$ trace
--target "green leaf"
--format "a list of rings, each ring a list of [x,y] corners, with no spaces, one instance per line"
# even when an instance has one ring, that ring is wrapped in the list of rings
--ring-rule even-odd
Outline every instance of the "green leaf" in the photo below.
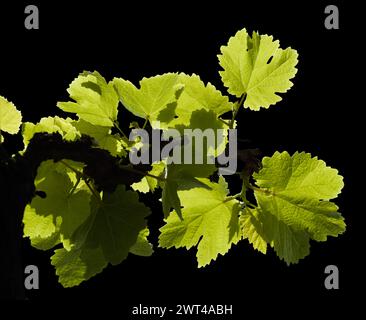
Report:
[[[119,101],[118,100],[118,96],[111,82],[107,83],[105,79],[96,71],[92,73],[88,72],[84,72],[77,77],[70,85],[67,91],[75,102],[58,102],[57,106],[61,109],[66,112],[76,113],[79,118],[98,126],[112,127],[117,118],[118,111],[117,109]]]
[[[148,256],[152,255],[152,247],[147,238],[149,231],[146,226],[146,222],[144,218],[150,213],[149,209],[139,202],[136,192],[126,191],[124,186],[120,185],[112,194],[104,193],[102,200],[98,200],[93,197],[90,203],[92,213],[88,218],[74,233],[72,239],[73,246],[71,250],[60,249],[56,250],[51,260],[56,269],[56,273],[59,277],[59,282],[65,287],[71,287],[79,284],[100,272],[106,267],[108,263],[117,264],[126,258],[129,252],[137,255]]]
[[[343,217],[337,212],[338,207],[328,200],[335,198],[340,192],[343,186],[343,179],[336,170],[326,166],[324,162],[306,153],[295,153],[292,157],[286,152],[281,153],[277,152],[271,157],[265,157],[262,161],[262,169],[253,175],[259,188],[254,190],[258,206],[257,216],[263,229],[265,239],[275,250],[280,258],[284,259],[288,263],[295,263],[309,253],[309,240],[326,241],[327,236],[337,236],[345,231],[345,225]]]
[[[110,152],[114,156],[120,156],[124,157],[128,154],[124,149],[124,145],[122,140],[120,137],[111,134],[111,130],[109,127],[105,127],[91,124],[81,119],[78,121],[74,121],[73,126],[82,134],[88,135],[94,139],[99,148],[104,149]]]
[[[259,208],[254,211],[260,224],[254,225],[259,228],[255,230],[258,232],[262,232],[263,239],[273,247],[278,256],[285,261],[288,265],[292,263],[297,263],[301,259],[307,256],[310,252],[310,235],[305,231],[291,226],[276,216],[268,213],[268,211]],[[261,248],[264,248],[264,243],[261,243]]]
[[[178,191],[183,207],[182,211],[183,221],[176,215],[170,215],[166,220],[166,224],[160,229],[161,233],[159,240],[160,247],[169,248],[173,247],[177,248],[184,247],[189,249],[197,245],[197,258],[199,267],[203,267],[216,259],[218,255],[227,253],[231,246],[239,241],[241,237],[239,230],[239,213],[240,207],[238,201],[227,197],[228,191],[227,184],[222,176],[218,183],[211,182],[207,179],[199,179],[201,183],[205,184],[207,188],[199,187]]]
[[[101,272],[107,265],[101,249],[100,247],[89,249],[91,248],[76,249],[69,251],[62,248],[55,250],[55,254],[51,257],[51,264],[56,268],[56,273],[59,277],[59,282],[65,287],[73,287]]]
[[[244,239],[248,239],[248,240],[253,246],[253,248],[265,254],[267,250],[267,243],[265,239],[262,223],[258,218],[258,214],[257,210],[246,207],[241,213],[239,220],[240,222],[240,226]]]
[[[73,125],[73,120],[69,118],[64,119],[57,116],[51,117],[42,118],[39,123],[35,124],[28,122],[24,122],[22,133],[24,146],[27,147],[28,143],[33,137],[36,133],[44,132],[47,133],[59,133],[64,139],[68,141],[72,141],[80,137],[82,135],[78,131]]]
[[[208,111],[204,109],[200,109],[192,112],[190,119],[190,123],[186,126],[182,125],[177,125],[176,129],[178,129],[183,137],[184,134],[188,138],[184,148],[192,150],[192,160],[200,152],[205,158],[206,155],[216,157],[224,151],[228,140],[227,136],[229,127],[218,119],[217,115],[212,111]],[[189,138],[189,134],[186,134],[185,130],[190,129],[193,137]],[[202,147],[197,144],[202,140]],[[194,159],[192,163],[195,163]],[[200,139],[206,137],[205,139]]]
[[[178,190],[187,189],[199,186],[204,187],[208,187],[197,178],[202,178],[207,177],[217,170],[216,169],[215,165],[207,164],[198,165],[194,164],[169,164],[166,169],[166,174],[165,181],[163,185],[162,199],[162,204],[164,216],[167,217],[170,213],[171,208],[174,208],[179,217],[182,218],[181,205],[180,197],[178,195]]]
[[[171,208],[174,208],[178,216],[182,219],[181,204],[180,197],[179,199],[178,192],[178,182],[172,179],[168,179],[165,183],[162,193],[162,198],[161,198],[164,217],[168,217],[170,213]]]
[[[104,192],[103,196],[102,203],[93,207],[95,216],[95,220],[88,236],[95,243],[99,244],[102,248],[103,254],[107,261],[114,265],[118,264],[126,258],[130,249],[136,242],[140,231],[144,229],[146,225],[145,217],[149,215],[150,211],[144,204],[140,203],[136,192],[126,191],[124,185],[119,185],[113,194]]]
[[[151,256],[153,253],[153,247],[151,243],[146,239],[149,235],[149,230],[147,227],[141,231],[140,232],[137,239],[136,243],[130,248],[130,253],[140,256],[146,256],[144,257]]]
[[[298,62],[298,55],[296,50],[289,48],[283,49],[279,48],[279,40],[273,41],[273,36],[263,35],[253,32],[252,37],[249,36],[245,28],[237,32],[235,36],[230,38],[227,46],[221,46],[221,55],[217,55],[221,66],[224,70],[220,72],[221,77],[224,84],[228,89],[229,93],[237,97],[246,94],[246,99],[243,106],[258,111],[261,107],[267,108],[283,99],[275,93],[283,93],[290,89],[293,84],[290,80],[294,77],[297,71],[295,67]]]
[[[158,187],[158,180],[154,178],[149,176],[144,176],[140,182],[134,183],[131,186],[133,190],[138,191],[143,193],[152,192]],[[148,173],[155,176],[159,177],[163,174],[165,170],[165,166],[164,162],[158,162],[152,164],[152,168]]]
[[[32,243],[34,242],[37,247],[45,247],[48,249],[49,245],[61,241],[66,249],[70,250],[72,246],[70,240],[73,234],[80,225],[84,223],[90,214],[90,208],[89,204],[90,198],[90,193],[83,189],[76,189],[71,193],[74,186],[70,175],[75,174],[66,167],[61,164],[56,164],[50,160],[42,163],[38,170],[35,182],[36,190],[44,192],[46,196],[43,198],[37,195],[33,199],[31,203],[26,206],[23,219],[24,227],[24,236],[29,237]],[[59,241],[56,241],[57,233],[59,234]],[[41,240],[45,240],[44,244]]]
[[[2,141],[1,130],[10,134],[14,134],[18,133],[22,120],[21,112],[17,110],[13,103],[9,102],[8,100],[1,96],[0,97],[0,144]]]
[[[271,157],[265,157],[262,161],[262,168],[259,173],[253,174],[258,186],[265,188],[271,191],[276,191],[276,194],[284,194],[295,197],[299,195],[305,196],[308,198],[316,198],[326,200],[334,199],[341,191],[344,185],[343,181],[343,177],[339,175],[337,170],[327,166],[325,162],[314,157],[312,158],[311,154],[303,152],[300,153],[296,152],[292,157],[286,152],[281,153],[277,152]]]
[[[62,219],[58,218],[55,220],[53,215],[42,215],[38,214],[37,210],[30,205],[27,205],[25,209],[23,218],[24,230],[24,237],[29,237],[32,245],[37,248],[43,250],[47,250],[51,248],[60,242],[60,226],[62,222]]]
[[[119,95],[120,100],[125,107],[132,113],[137,116],[149,120],[152,126],[154,126],[154,121],[159,121],[163,123],[171,121],[174,118],[177,101],[183,89],[183,85],[179,83],[179,76],[175,73],[169,73],[148,78],[143,78],[140,82],[140,88],[135,87],[131,82],[120,78],[114,78],[113,83]]]
[[[194,111],[202,110],[203,109],[208,112],[212,112],[216,118],[224,113],[232,110],[233,105],[226,96],[225,96],[210,83],[205,84],[198,75],[193,74],[189,75],[182,73],[179,76],[179,82],[184,85],[184,89],[178,100],[176,110],[177,118],[172,120],[169,124],[169,127],[175,127],[178,125],[182,125],[189,126],[191,120],[191,116]]]

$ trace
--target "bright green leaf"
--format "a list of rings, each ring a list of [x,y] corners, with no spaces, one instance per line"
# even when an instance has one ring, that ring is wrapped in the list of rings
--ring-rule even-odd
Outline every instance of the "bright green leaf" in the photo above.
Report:
[[[66,112],[76,113],[79,118],[98,126],[112,127],[117,118],[118,111],[117,107],[119,102],[118,97],[111,82],[107,83],[105,79],[96,71],[92,73],[86,72],[79,75],[70,85],[67,91],[75,102],[58,102],[57,106],[61,109]]]
[[[73,287],[101,272],[107,265],[107,263],[103,255],[101,248],[91,248],[75,249],[68,251],[62,248],[55,250],[55,254],[51,258],[51,262],[54,266],[56,270],[56,273],[59,277],[59,282],[65,287]]]
[[[245,28],[237,32],[235,36],[230,38],[227,46],[221,46],[221,55],[217,55],[221,66],[224,70],[220,72],[221,77],[224,84],[228,89],[229,93],[237,97],[246,94],[246,99],[244,103],[244,107],[259,111],[260,107],[266,108],[280,101],[281,97],[275,93],[283,93],[290,89],[293,84],[290,80],[294,77],[297,71],[296,67],[298,60],[298,55],[296,50],[289,48],[283,49],[279,48],[279,40],[273,41],[273,36],[263,35],[253,32],[252,37],[249,36]]]
[[[229,102],[228,97],[225,96],[210,83],[205,84],[198,75],[187,75],[182,72],[179,76],[179,82],[184,85],[184,89],[177,102],[176,112],[177,118],[172,120],[169,124],[169,127],[175,127],[178,125],[182,125],[189,126],[192,112],[204,109],[205,111],[212,112],[216,118],[224,113],[232,110],[233,104]]]
[[[257,210],[246,207],[241,213],[240,218],[240,225],[244,239],[248,239],[248,240],[253,246],[253,248],[265,254],[267,250],[267,243],[264,237],[263,232],[263,227],[261,221],[259,221],[258,216]]]
[[[171,164],[167,166],[166,173],[165,181],[163,185],[162,200],[162,204],[164,216],[167,217],[170,213],[172,207],[181,219],[182,215],[181,208],[181,201],[178,195],[178,190],[187,189],[199,186],[206,187],[206,185],[196,178],[202,178],[207,177],[213,173],[216,169],[215,165],[207,164],[198,165],[194,164]]]
[[[201,183],[205,184],[208,188],[199,187],[178,191],[183,207],[182,211],[183,221],[176,215],[170,215],[166,220],[166,224],[160,230],[159,245],[165,248],[169,248],[173,247],[177,248],[184,247],[188,249],[197,246],[197,252],[198,266],[202,267],[216,259],[218,255],[227,253],[231,246],[239,241],[241,237],[239,230],[239,212],[240,208],[238,200],[227,198],[228,189],[224,179],[220,177],[219,183],[210,182],[208,179],[199,179]]]
[[[258,186],[271,190],[276,191],[276,194],[284,194],[288,196],[294,196],[301,195],[308,198],[316,198],[326,200],[334,199],[341,191],[344,185],[343,181],[343,177],[339,175],[337,170],[327,166],[325,162],[317,159],[317,157],[312,158],[311,154],[303,152],[300,153],[296,152],[292,157],[286,152],[281,153],[277,152],[271,157],[265,157],[262,161],[263,166],[259,174],[253,174]]]
[[[1,130],[10,134],[14,134],[18,133],[22,120],[21,112],[17,110],[13,103],[9,102],[8,100],[1,96],[0,97],[0,144],[2,141]]]
[[[228,140],[227,136],[229,127],[217,118],[217,115],[212,111],[208,111],[204,109],[200,109],[192,112],[190,119],[190,122],[187,126],[179,125],[176,128],[180,131],[182,136],[184,135],[188,138],[184,148],[192,150],[192,163],[199,163],[194,160],[197,155],[202,154],[203,157],[210,156],[217,157],[224,151]],[[187,134],[187,129],[191,130]],[[203,162],[206,163],[205,157]]]
[[[328,200],[337,197],[343,186],[343,179],[336,170],[329,167],[322,161],[312,157],[307,153],[295,153],[292,157],[286,152],[281,153],[277,152],[271,157],[265,157],[262,162],[263,167],[258,173],[254,173],[253,177],[260,188],[254,190],[258,205],[257,217],[262,225],[265,239],[275,250],[280,258],[284,259],[288,263],[295,263],[309,253],[309,238],[318,241],[326,241],[327,236],[337,236],[345,231],[345,225],[343,217],[337,212],[338,207]]]
[[[154,191],[158,186],[158,180],[150,176],[144,176],[140,182],[134,183],[130,186],[134,189],[133,190],[145,193]],[[165,166],[164,162],[158,162],[152,164],[152,168],[149,172],[149,174],[159,177],[163,174],[165,170]]]
[[[42,132],[49,133],[58,133],[67,141],[73,141],[81,136],[77,129],[72,124],[73,120],[69,118],[63,119],[59,117],[55,116],[56,117],[52,117],[42,118],[39,123],[35,124],[28,122],[24,122],[22,131],[24,146],[26,147],[31,139],[33,138],[34,134]]]
[[[139,117],[149,120],[152,125],[154,121],[167,122],[171,121],[174,117],[177,100],[182,92],[183,85],[179,83],[179,79],[178,74],[172,73],[168,73],[148,78],[143,78],[140,82],[140,88],[135,87],[131,82],[120,78],[115,78],[113,82],[122,103],[130,112]]]

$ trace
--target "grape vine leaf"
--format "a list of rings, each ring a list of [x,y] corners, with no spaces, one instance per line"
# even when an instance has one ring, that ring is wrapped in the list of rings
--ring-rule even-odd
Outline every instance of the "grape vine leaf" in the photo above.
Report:
[[[253,246],[253,248],[265,254],[267,250],[267,242],[266,242],[262,225],[258,218],[258,213],[256,209],[252,209],[248,207],[244,207],[246,208],[241,212],[239,220],[240,222],[240,226],[244,239],[248,239],[248,240]]]
[[[146,222],[145,218],[150,214],[150,210],[143,204],[139,201],[137,192],[126,190],[124,185],[119,185],[113,193],[104,192],[102,202],[98,205],[94,200],[92,208],[94,210],[95,218],[93,225],[90,230],[88,236],[101,246],[103,254],[107,261],[114,265],[118,264],[126,258],[130,249],[136,242],[140,231],[146,227]]]
[[[163,212],[166,219],[170,213],[171,208],[175,209],[175,213],[176,212],[180,219],[182,219],[181,204],[180,196],[178,194],[178,190],[187,189],[194,187],[200,186],[204,188],[208,188],[206,184],[201,182],[198,178],[203,178],[207,177],[217,170],[214,164],[176,164],[172,163],[166,167],[166,174],[165,181],[162,187],[163,188],[161,201],[162,201]]]
[[[82,188],[74,188],[73,182],[75,173],[61,164],[55,164],[53,161],[49,160],[42,163],[38,170],[35,182],[36,189],[45,193],[45,198],[37,195],[33,198],[32,202],[26,206],[23,219],[24,227],[24,236],[29,237],[32,243],[39,248],[48,248],[50,245],[62,242],[65,248],[70,250],[72,246],[70,240],[73,234],[79,226],[85,222],[90,213],[90,208],[89,204],[90,198],[90,193]]]
[[[132,184],[131,186],[133,190],[138,191],[143,193],[152,192],[158,187],[158,180],[155,178],[148,176],[144,176],[141,181]],[[152,168],[148,173],[155,176],[159,177],[163,175],[165,170],[165,166],[166,166],[162,160],[161,162],[157,162],[152,164]]]
[[[3,137],[2,139],[1,130],[10,134],[14,134],[18,133],[22,121],[22,117],[21,112],[17,110],[13,103],[8,101],[7,99],[1,96],[0,97],[0,142],[1,144]]]
[[[147,238],[149,235],[149,229],[146,227],[145,229],[141,230],[138,236],[136,243],[130,248],[129,252],[136,255],[140,256],[144,256],[147,257],[152,255],[154,251],[153,252],[153,247],[151,243],[150,244]]]
[[[118,156],[125,157],[127,154],[124,147],[127,145],[123,143],[122,138],[111,134],[111,129],[108,127],[93,125],[90,123],[81,119],[73,122],[73,126],[77,129],[80,134],[84,134],[94,138],[95,141],[99,148],[104,149],[110,152],[112,156]]]
[[[57,116],[53,117],[49,117],[43,118],[38,122],[40,123],[35,124],[28,122],[23,123],[22,132],[23,138],[23,142],[26,149],[29,142],[36,133],[44,132],[47,133],[59,133],[65,140],[70,141],[75,140],[81,136],[77,129],[72,124],[73,120],[69,118],[64,119]]]
[[[166,219],[166,223],[160,230],[159,247],[169,248],[173,247],[177,248],[184,247],[189,249],[197,245],[197,258],[199,267],[206,266],[220,254],[225,255],[232,245],[237,243],[241,238],[239,228],[239,216],[240,206],[238,201],[227,197],[228,192],[227,185],[223,177],[219,177],[219,183],[211,182],[207,179],[199,179],[201,183],[205,184],[208,188],[196,187],[185,190],[178,191],[179,198],[181,199],[183,207],[182,211],[183,221],[176,215],[171,215]]]
[[[98,72],[94,71],[93,73],[87,72],[81,73],[70,85],[67,91],[72,99],[77,102],[58,102],[57,105],[63,111],[77,114],[79,118],[98,126],[112,127],[117,119],[119,98],[111,82],[107,83],[106,81]]]
[[[218,119],[217,115],[211,110],[200,109],[192,112],[189,124],[187,125],[177,125],[176,127],[182,136],[186,136],[186,139],[184,148],[192,150],[192,159],[199,155],[205,157],[207,156],[212,157],[216,157],[224,152],[228,139],[228,132],[229,126]],[[190,128],[189,135],[185,130]],[[191,161],[195,164],[195,159]],[[203,143],[205,137],[206,141],[207,142]],[[166,135],[166,130],[163,135]]]
[[[337,170],[326,166],[325,162],[312,157],[309,153],[296,153],[291,156],[286,152],[277,152],[271,157],[265,157],[262,161],[262,169],[253,175],[258,187],[254,191],[258,206],[255,213],[257,222],[251,225],[274,249],[279,257],[288,264],[297,262],[309,253],[309,240],[326,241],[327,236],[337,236],[345,231],[344,219],[338,211],[338,207],[328,200],[337,197],[343,187],[343,177],[339,175]],[[259,247],[263,250],[263,242]]]
[[[51,264],[56,268],[56,274],[59,278],[59,282],[65,287],[72,287],[78,285],[82,282],[87,280],[99,273],[106,267],[108,263],[105,258],[102,250],[100,246],[92,247],[86,245],[74,248],[70,251],[65,250],[64,248],[56,249],[54,254],[51,258]],[[151,256],[153,252],[152,245],[148,242],[147,237],[149,234],[149,229],[145,227],[138,235],[136,243],[130,248],[130,253],[141,256]]]
[[[261,35],[254,31],[251,38],[245,28],[237,32],[235,36],[230,38],[227,46],[221,46],[221,55],[218,55],[220,65],[224,70],[219,72],[224,84],[228,89],[229,93],[237,97],[246,96],[244,107],[254,110],[258,110],[262,107],[267,108],[283,99],[275,93],[283,93],[290,89],[293,84],[290,80],[294,77],[297,71],[296,66],[298,62],[298,56],[297,51],[289,47],[284,50],[279,47],[279,40],[273,41],[273,36]]]
[[[104,192],[103,197],[100,202],[94,198],[90,198],[91,214],[87,220],[78,229],[74,234],[72,240],[74,245],[70,251],[63,249],[57,249],[51,259],[51,263],[55,266],[59,281],[64,287],[71,287],[79,284],[100,272],[106,267],[108,263],[117,264],[123,261],[127,256],[129,252],[141,256],[150,256],[152,253],[152,247],[147,238],[149,231],[146,225],[145,217],[150,213],[150,210],[138,201],[137,193],[126,190],[124,185],[119,185],[113,193]]]
[[[146,119],[148,119],[154,128],[154,122],[159,121],[163,123],[171,121],[174,118],[177,101],[184,87],[179,81],[179,76],[175,73],[168,73],[148,78],[143,78],[140,82],[140,88],[138,88],[129,81],[119,78],[115,78],[113,82],[121,102],[130,112],[139,117]]]
[[[183,84],[184,88],[177,102],[177,106],[175,111],[177,117],[169,123],[169,127],[175,127],[178,125],[182,125],[189,126],[192,113],[199,110],[211,111],[215,114],[216,118],[225,113],[232,110],[234,104],[229,101],[228,96],[223,96],[221,92],[214,87],[211,83],[204,84],[198,75],[195,74],[189,75],[180,72],[178,81]]]
[[[51,258],[51,264],[56,268],[56,274],[59,278],[59,282],[65,287],[72,287],[78,285],[83,281],[87,280],[99,273],[108,265],[103,255],[102,248],[98,247],[96,248],[81,248],[68,251],[64,248],[56,249],[54,254]]]

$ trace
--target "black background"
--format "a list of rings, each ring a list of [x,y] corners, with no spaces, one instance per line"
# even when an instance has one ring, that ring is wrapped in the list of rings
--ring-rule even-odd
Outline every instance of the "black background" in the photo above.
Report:
[[[131,80],[136,84],[142,77],[173,71],[199,74],[205,82],[209,81],[225,92],[220,80],[217,56],[220,46],[226,44],[230,36],[243,27],[272,35],[279,40],[282,48],[290,46],[299,52],[298,72],[294,80],[294,86],[277,105],[259,112],[243,111],[238,116],[239,138],[248,139],[268,156],[277,150],[306,151],[318,156],[345,176],[345,188],[337,203],[347,222],[346,234],[323,243],[312,242],[311,254],[297,265],[288,266],[277,258],[272,250],[265,256],[253,250],[247,241],[243,241],[205,269],[196,269],[195,251],[157,249],[151,258],[131,256],[119,266],[106,268],[102,273],[75,288],[64,290],[58,282],[49,260],[51,252],[36,251],[25,239],[23,253],[24,265],[35,264],[40,268],[40,289],[28,293],[29,300],[39,306],[44,301],[112,301],[111,306],[125,319],[133,306],[140,303],[161,306],[187,303],[200,304],[233,304],[235,315],[247,314],[250,310],[285,315],[288,307],[300,308],[301,312],[312,309],[315,301],[327,313],[344,304],[345,299],[355,297],[360,278],[355,258],[357,242],[355,237],[362,226],[356,217],[363,213],[356,209],[356,179],[360,174],[356,155],[361,153],[360,101],[356,101],[351,89],[355,81],[352,74],[357,68],[357,43],[351,40],[355,32],[355,8],[340,1],[334,1],[340,11],[340,30],[326,30],[324,26],[324,7],[330,3],[282,2],[224,1],[220,3],[208,2],[153,2],[101,1],[94,4],[90,2],[32,1],[40,8],[40,30],[28,30],[24,29],[24,3],[11,5],[0,3],[0,93],[21,109],[24,120],[36,122],[43,116],[64,115],[56,106],[56,102],[68,100],[66,89],[71,81],[83,70],[98,71],[109,80],[116,76]],[[338,265],[340,272],[340,290],[327,291],[324,287],[324,268],[330,264]],[[156,228],[161,225],[162,212],[158,201],[146,200],[154,212],[149,225]],[[120,121],[131,119],[126,110],[120,110]],[[7,147],[15,146],[19,139],[13,138]],[[156,244],[156,235],[153,231],[152,241]],[[272,304],[278,309],[265,309]]]

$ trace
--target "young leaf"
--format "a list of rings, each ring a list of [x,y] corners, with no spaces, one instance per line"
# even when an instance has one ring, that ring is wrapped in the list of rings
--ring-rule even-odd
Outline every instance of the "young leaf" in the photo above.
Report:
[[[182,211],[183,221],[176,215],[170,215],[166,220],[166,224],[160,229],[161,233],[159,240],[159,247],[169,248],[173,247],[177,248],[184,247],[189,249],[197,245],[197,258],[199,267],[205,266],[217,258],[218,254],[223,254],[227,253],[231,246],[239,241],[241,237],[239,230],[239,221],[238,217],[240,208],[238,200],[227,198],[228,191],[226,182],[222,176],[218,183],[211,182],[207,179],[199,179],[201,183],[205,184],[207,188],[199,187],[178,191],[179,198],[181,199],[183,207]]]
[[[340,192],[343,186],[343,179],[336,170],[326,166],[324,162],[316,158],[312,158],[310,154],[296,152],[292,157],[286,152],[281,153],[277,152],[271,157],[265,157],[262,162],[263,167],[258,173],[254,173],[253,177],[260,188],[255,189],[255,195],[258,205],[257,218],[261,227],[257,231],[263,230],[264,238],[275,250],[280,258],[284,259],[288,264],[295,263],[309,253],[309,240],[326,241],[327,236],[337,236],[345,231],[345,225],[343,217],[337,212],[338,207],[328,200],[335,198]]]
[[[70,85],[67,91],[75,102],[58,102],[57,106],[61,109],[66,112],[76,113],[79,118],[98,126],[112,127],[117,118],[118,97],[112,84],[107,82],[97,71],[92,73],[88,72],[84,72],[77,77]]]
[[[0,144],[2,141],[1,130],[10,134],[14,134],[18,133],[21,123],[22,119],[21,112],[17,110],[13,103],[9,102],[8,100],[1,96],[0,97]]]
[[[221,67],[225,70],[220,71],[221,78],[229,93],[239,98],[245,94],[246,98],[244,103],[244,107],[254,110],[259,110],[261,107],[266,108],[280,101],[282,98],[275,93],[284,93],[293,85],[290,80],[294,77],[297,71],[296,67],[298,60],[298,55],[296,50],[289,48],[283,49],[279,48],[279,40],[273,41],[273,36],[263,35],[253,32],[252,37],[249,36],[245,28],[237,32],[235,36],[230,38],[227,46],[221,46],[221,55],[218,56]]]
[[[154,121],[159,121],[163,123],[169,122],[174,119],[175,113],[176,103],[183,89],[183,85],[178,82],[179,78],[177,73],[168,73],[148,78],[143,78],[140,82],[140,88],[135,87],[131,82],[120,78],[114,78],[113,83],[119,95],[120,100],[125,107],[132,113],[137,116],[149,120],[152,126]]]

